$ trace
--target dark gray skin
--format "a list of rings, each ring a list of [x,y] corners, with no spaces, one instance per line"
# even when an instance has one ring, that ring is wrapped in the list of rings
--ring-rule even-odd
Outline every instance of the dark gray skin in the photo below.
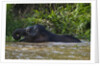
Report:
[[[36,25],[32,26],[22,29],[22,33],[21,31],[20,36],[24,36],[24,39],[23,39],[19,41],[28,42],[82,42],[80,40],[72,36],[68,35],[57,35],[50,32],[46,30],[44,26],[40,25]],[[15,37],[14,39],[16,40]],[[20,30],[21,30],[21,29],[20,28]],[[16,32],[17,32],[17,31],[16,30]],[[19,32],[19,31],[18,30],[18,32]],[[13,37],[14,37],[14,36],[13,35]]]
[[[25,28],[18,28],[20,29],[16,29],[12,34],[13,38],[16,40],[22,39],[21,38],[21,36],[26,36],[26,33]]]

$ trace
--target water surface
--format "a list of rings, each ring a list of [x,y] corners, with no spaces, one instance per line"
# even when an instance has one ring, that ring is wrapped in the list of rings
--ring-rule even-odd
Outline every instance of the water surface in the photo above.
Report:
[[[5,57],[7,59],[34,59],[32,60],[36,59],[51,60],[49,59],[56,60],[90,60],[90,44],[89,42],[75,43],[66,43],[56,42],[52,42],[36,43],[20,42],[6,42]]]

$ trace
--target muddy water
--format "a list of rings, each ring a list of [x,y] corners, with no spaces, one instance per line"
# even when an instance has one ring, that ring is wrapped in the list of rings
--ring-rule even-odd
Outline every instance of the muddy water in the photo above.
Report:
[[[89,42],[75,43],[63,43],[57,42],[59,43],[55,42],[57,43],[53,42],[38,43],[34,43],[18,42],[6,42],[6,47],[5,51],[6,50],[5,54],[5,58],[8,59],[34,59],[32,60],[37,59],[51,60],[50,59],[54,60],[52,59],[57,60],[89,60],[90,58],[90,44]]]

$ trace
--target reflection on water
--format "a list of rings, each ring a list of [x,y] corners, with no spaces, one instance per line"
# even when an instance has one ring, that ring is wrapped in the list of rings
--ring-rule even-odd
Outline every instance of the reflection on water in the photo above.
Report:
[[[48,59],[66,60],[64,59],[69,60],[89,60],[90,58],[90,44],[89,42],[75,43],[67,43],[55,42],[57,43],[53,42],[38,43],[34,43],[20,42],[6,42],[6,47],[5,58],[8,59],[45,59],[43,60],[47,59],[50,60]]]

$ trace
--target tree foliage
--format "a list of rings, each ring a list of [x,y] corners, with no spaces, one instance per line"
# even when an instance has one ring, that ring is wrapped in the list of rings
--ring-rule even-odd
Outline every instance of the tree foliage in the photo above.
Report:
[[[29,26],[31,26],[35,24],[41,24],[47,27],[46,29],[54,33],[59,34],[68,34],[73,35],[80,39],[90,40],[90,33],[91,17],[91,4],[89,3],[70,3],[60,4],[54,3],[56,4],[7,4],[7,17],[6,22],[7,20],[6,25],[7,26],[6,29],[7,29],[6,34],[7,36],[11,37],[13,31],[17,28],[23,28]]]

